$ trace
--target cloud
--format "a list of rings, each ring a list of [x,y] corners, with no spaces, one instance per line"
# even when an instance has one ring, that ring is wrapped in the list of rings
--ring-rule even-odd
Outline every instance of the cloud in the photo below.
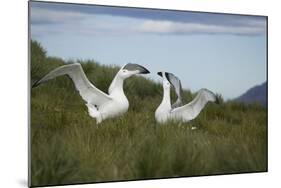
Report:
[[[265,16],[245,15],[226,14],[214,13],[209,13],[190,11],[179,11],[158,9],[138,8],[121,7],[107,6],[96,5],[74,4],[55,3],[45,2],[32,2],[31,4],[33,8],[43,8],[63,12],[74,12],[78,13],[87,14],[119,16],[131,18],[143,19],[152,20],[166,21],[181,22],[195,23],[199,22],[203,24],[226,25],[240,25],[247,24],[250,20],[259,22],[260,21],[265,20]]]
[[[88,15],[81,13],[77,12],[63,11],[59,11],[42,8],[32,8],[30,13],[31,23],[36,25],[36,24],[40,25],[41,24],[61,24],[65,23],[78,22],[88,17],[86,16]]]
[[[183,23],[167,21],[160,21],[148,20],[150,21],[145,21],[140,25],[132,29],[138,32],[148,33],[155,34],[221,34],[244,35],[257,35],[262,34],[266,31],[265,30],[264,24],[256,23],[252,23],[252,22],[247,25],[233,26],[225,25],[227,26],[221,25],[204,24],[198,23]]]
[[[173,35],[204,34],[220,34],[239,35],[254,36],[266,33],[266,21],[265,17],[221,14],[203,13],[196,12],[178,11],[143,9],[116,7],[80,5],[53,3],[32,2],[30,20],[31,18],[32,35],[61,34],[68,33],[84,35],[105,34],[117,35],[140,34],[169,34]]]

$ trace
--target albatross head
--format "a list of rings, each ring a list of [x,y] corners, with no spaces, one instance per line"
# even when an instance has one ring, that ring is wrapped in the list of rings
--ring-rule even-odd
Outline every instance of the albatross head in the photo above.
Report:
[[[125,79],[137,74],[146,74],[150,73],[146,68],[140,65],[136,64],[129,63],[125,65],[120,69],[119,73],[118,73],[121,78]]]
[[[164,72],[158,72],[157,74],[163,78],[163,88],[166,89],[170,89],[171,85],[168,74],[170,73]]]

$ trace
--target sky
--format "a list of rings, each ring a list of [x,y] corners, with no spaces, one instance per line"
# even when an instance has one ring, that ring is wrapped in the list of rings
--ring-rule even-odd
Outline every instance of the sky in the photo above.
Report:
[[[251,16],[227,14],[220,14],[184,11],[180,11],[101,6],[38,2],[30,2],[30,34],[32,39],[38,41],[47,50],[47,55],[59,57],[66,60],[91,59],[103,64],[121,66],[129,62],[143,65],[152,73],[144,76],[159,82],[162,80],[156,73],[160,71],[171,72],[180,78],[183,88],[195,92],[201,88],[207,88],[222,95],[224,99],[230,99],[238,97],[250,88],[266,81],[267,77],[267,65],[266,42],[267,38],[266,27],[266,17],[260,16]]]

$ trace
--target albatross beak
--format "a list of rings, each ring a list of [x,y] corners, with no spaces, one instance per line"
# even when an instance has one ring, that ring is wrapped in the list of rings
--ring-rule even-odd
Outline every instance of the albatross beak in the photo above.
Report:
[[[162,77],[162,72],[157,72],[157,76],[158,75]]]
[[[146,74],[150,73],[146,68],[140,65],[136,64],[129,63],[127,64],[122,68],[125,69],[126,69],[130,71],[138,71],[138,74]]]

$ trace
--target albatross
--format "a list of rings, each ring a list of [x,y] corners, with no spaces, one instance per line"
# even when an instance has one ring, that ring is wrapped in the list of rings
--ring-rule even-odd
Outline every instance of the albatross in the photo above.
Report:
[[[107,94],[100,90],[91,83],[86,76],[83,70],[81,65],[78,63],[74,63],[72,64],[64,65],[57,68],[53,70],[36,82],[34,83],[32,87],[36,87],[41,84],[51,79],[53,79],[59,76],[66,75],[70,77],[83,100],[84,100],[88,108],[88,112],[91,117],[96,119],[97,124],[108,118],[112,118],[123,114],[128,111],[129,106],[129,102],[123,90],[123,84],[124,80],[134,75],[139,74],[146,74],[150,73],[146,68],[140,65],[136,64],[129,63],[121,67],[111,83]]]
[[[164,123],[170,120],[175,120],[183,122],[187,122],[192,120],[196,118],[208,102],[214,102],[218,103],[218,97],[214,93],[207,89],[201,89],[193,100],[187,104],[183,105],[182,102],[181,95],[182,89],[180,80],[176,76],[171,73],[167,72],[158,72],[157,74],[163,78],[163,96],[162,101],[158,108],[156,109],[155,114],[155,118],[158,123]],[[177,96],[177,101],[171,106],[170,91],[171,84],[174,88]]]

